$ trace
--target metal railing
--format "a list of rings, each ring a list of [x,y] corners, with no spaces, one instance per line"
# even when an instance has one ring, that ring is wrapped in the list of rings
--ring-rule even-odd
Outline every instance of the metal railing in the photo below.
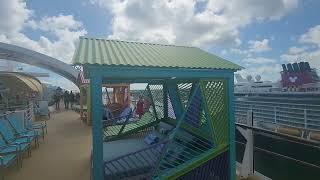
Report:
[[[320,131],[320,106],[318,105],[295,104],[287,103],[262,102],[256,101],[247,101],[235,100],[235,111],[236,121],[240,123],[246,122],[246,118],[248,110],[252,110],[253,114],[253,119],[255,124],[264,123],[278,125],[291,127],[299,129],[315,131]]]

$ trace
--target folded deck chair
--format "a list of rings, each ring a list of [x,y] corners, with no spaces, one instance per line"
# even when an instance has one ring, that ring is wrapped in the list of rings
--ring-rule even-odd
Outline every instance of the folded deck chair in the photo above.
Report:
[[[24,119],[19,119],[14,113],[6,116],[9,123],[13,129],[16,135],[17,134],[23,136],[28,136],[34,138],[36,147],[39,147],[39,143],[38,138],[40,136],[40,132],[33,129],[26,129],[23,124],[24,124]]]
[[[1,119],[0,117],[0,133],[7,144],[16,145],[19,147],[19,151],[22,153],[26,151],[28,151],[28,155],[31,156],[31,145],[35,138],[31,136],[27,136],[16,134],[13,131],[8,121],[2,117]]]

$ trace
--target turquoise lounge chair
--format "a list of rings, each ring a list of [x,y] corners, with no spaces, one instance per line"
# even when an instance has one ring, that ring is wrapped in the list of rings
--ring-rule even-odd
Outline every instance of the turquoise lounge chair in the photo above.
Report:
[[[43,140],[46,132],[47,135],[47,125],[46,121],[34,123],[32,120],[31,109],[27,109],[25,112],[24,127],[28,130],[34,130],[38,131],[39,135],[42,135]]]
[[[31,136],[27,136],[19,134],[16,134],[14,133],[12,128],[7,120],[2,117],[0,117],[0,133],[7,145],[8,144],[13,145],[17,145],[19,149],[20,154],[21,154],[26,151],[28,151],[28,155],[31,156],[31,145],[35,138]]]
[[[6,168],[10,166],[16,159],[17,166],[19,163],[19,147],[16,145],[7,145],[6,143],[0,135],[0,169],[1,179],[4,179],[4,173],[2,172],[4,168]]]
[[[13,161],[14,162],[17,158],[18,159],[16,155],[14,154],[8,154],[4,155],[0,155],[0,176],[2,180],[4,180],[4,174],[3,170],[11,165]]]
[[[22,136],[26,136],[34,138],[36,147],[39,147],[39,143],[38,138],[40,136],[40,132],[33,129],[30,130],[25,128],[23,124],[24,124],[24,119],[20,119],[13,113],[11,113],[6,116],[9,123],[15,132],[15,134],[22,135]]]

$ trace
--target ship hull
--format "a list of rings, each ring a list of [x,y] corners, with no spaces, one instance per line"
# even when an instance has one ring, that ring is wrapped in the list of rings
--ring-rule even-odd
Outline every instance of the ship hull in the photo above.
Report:
[[[320,179],[320,155],[320,147],[312,143],[308,143],[305,141],[295,141],[291,139],[274,135],[258,132],[260,133],[254,133],[254,166],[255,170],[264,175],[274,180],[289,180],[312,179]],[[237,130],[236,136],[237,146],[237,161],[241,163],[244,152],[244,145],[245,141],[241,134]]]

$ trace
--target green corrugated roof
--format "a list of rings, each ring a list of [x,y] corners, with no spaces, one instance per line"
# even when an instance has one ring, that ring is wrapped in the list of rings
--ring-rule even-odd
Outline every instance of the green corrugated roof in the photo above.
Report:
[[[73,64],[78,65],[90,64],[111,65],[133,66],[156,67],[179,68],[191,68],[195,69],[199,68],[214,69],[225,69],[238,70],[242,67],[231,62],[214,55],[195,47],[191,47],[159,44],[135,42],[131,42],[114,40],[80,37],[80,41],[73,57]]]

